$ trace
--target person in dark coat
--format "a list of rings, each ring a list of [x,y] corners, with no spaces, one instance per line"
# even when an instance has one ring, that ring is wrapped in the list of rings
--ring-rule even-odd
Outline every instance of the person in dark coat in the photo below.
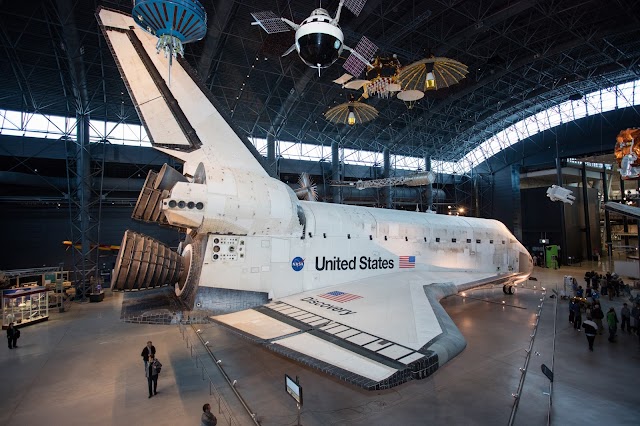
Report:
[[[217,424],[217,419],[211,412],[211,407],[209,403],[203,405],[203,413],[201,417],[201,426],[216,426]]]
[[[592,286],[594,291],[597,291],[599,287],[600,277],[598,274],[592,271]]]
[[[578,300],[574,306],[575,315],[574,313],[574,329],[581,331],[582,319],[582,309],[581,302],[579,301]]]
[[[593,346],[595,338],[598,328],[597,323],[593,322],[591,317],[587,317],[587,319],[582,324],[585,331],[585,334],[587,338],[590,351],[593,351]]]
[[[17,348],[17,341],[20,336],[20,331],[16,328],[15,328],[13,323],[10,323],[7,329],[8,348],[10,349]]]
[[[157,349],[153,346],[151,341],[148,341],[146,345],[142,351],[141,355],[143,359],[145,368],[145,372],[147,370],[149,358],[150,355],[155,355]]]
[[[631,316],[631,312],[628,307],[627,303],[623,303],[623,307],[621,310],[621,330],[624,331],[626,330],[629,334],[631,331],[631,327],[630,322]]]
[[[149,395],[148,397],[150,398],[155,395],[157,395],[157,384],[158,378],[162,365],[159,360],[157,360],[153,354],[150,354],[148,362],[147,373]]]
[[[569,306],[569,321],[572,325],[574,324],[575,314],[575,305],[578,303],[573,299],[571,299]]]
[[[597,325],[598,329],[598,334],[602,335],[603,331],[603,324],[604,314],[599,304],[595,304],[592,310],[591,315],[591,316],[593,320]]]

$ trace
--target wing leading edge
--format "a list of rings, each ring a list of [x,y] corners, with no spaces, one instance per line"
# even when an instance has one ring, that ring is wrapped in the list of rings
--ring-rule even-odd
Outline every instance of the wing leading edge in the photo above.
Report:
[[[488,273],[432,272],[412,271],[392,274],[352,282],[332,288],[325,288],[286,297],[257,308],[213,317],[216,322],[227,326],[263,344],[271,350],[363,388],[373,390],[390,388],[410,380],[425,378],[463,350],[466,345],[464,338],[438,301],[442,298],[454,294],[461,290],[496,282],[508,282],[516,279],[516,274],[497,275]]]

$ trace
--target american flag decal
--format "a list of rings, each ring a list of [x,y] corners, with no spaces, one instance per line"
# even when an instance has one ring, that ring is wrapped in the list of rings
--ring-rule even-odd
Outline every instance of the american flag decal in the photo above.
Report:
[[[415,268],[415,256],[399,256],[399,267],[400,269],[405,268]]]
[[[363,297],[353,294],[346,293],[339,291],[331,291],[333,292],[326,293],[318,296],[320,297],[341,303],[343,303],[358,299]]]

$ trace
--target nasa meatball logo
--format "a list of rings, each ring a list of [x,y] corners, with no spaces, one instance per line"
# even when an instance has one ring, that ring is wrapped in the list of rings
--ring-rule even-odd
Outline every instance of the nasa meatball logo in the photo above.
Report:
[[[304,265],[304,259],[303,259],[300,257],[296,257],[292,260],[291,265],[293,270],[296,271],[300,271],[303,269]]]

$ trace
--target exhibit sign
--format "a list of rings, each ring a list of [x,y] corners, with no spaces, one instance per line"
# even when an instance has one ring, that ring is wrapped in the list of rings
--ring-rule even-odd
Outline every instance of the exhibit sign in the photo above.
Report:
[[[287,393],[301,406],[303,405],[303,401],[302,390],[301,386],[289,376],[285,374],[285,388]]]

